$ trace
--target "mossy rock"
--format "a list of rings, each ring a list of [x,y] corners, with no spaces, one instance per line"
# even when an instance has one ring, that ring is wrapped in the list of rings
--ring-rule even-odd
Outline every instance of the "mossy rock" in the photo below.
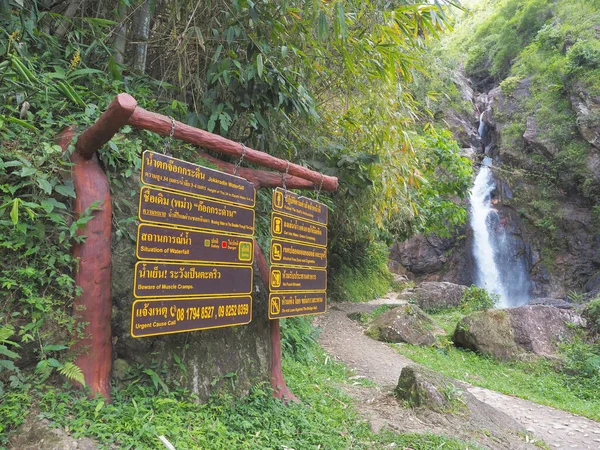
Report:
[[[437,326],[428,315],[415,305],[405,305],[400,307],[393,309],[375,318],[372,322],[366,334],[377,339],[388,342],[401,342],[416,345],[432,346],[437,343],[436,335],[441,335],[445,332]]]

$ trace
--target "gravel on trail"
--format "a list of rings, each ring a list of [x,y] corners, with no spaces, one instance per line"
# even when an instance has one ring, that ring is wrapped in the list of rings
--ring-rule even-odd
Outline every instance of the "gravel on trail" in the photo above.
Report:
[[[388,392],[394,388],[403,367],[414,362],[398,353],[384,343],[372,339],[365,335],[362,327],[356,322],[348,318],[348,314],[359,312],[368,312],[378,305],[387,303],[381,300],[377,300],[371,303],[362,304],[350,303],[339,303],[332,305],[327,313],[315,318],[315,325],[321,329],[319,341],[323,348],[334,357],[355,371],[358,376],[366,377],[378,385],[380,394],[372,395],[358,388],[351,390],[350,394],[360,402],[365,402],[363,414],[370,414],[372,427],[388,426],[399,431],[408,431],[398,426],[394,426],[393,414],[402,415],[402,422],[407,424],[408,430],[436,432],[449,435],[453,430],[464,437],[473,436],[473,430],[466,431],[445,427],[446,423],[428,423],[424,418],[411,416],[408,411],[389,399]],[[464,383],[458,382],[478,399],[515,419],[527,432],[546,443],[552,449],[573,449],[600,450],[600,423],[560,410]],[[502,448],[512,449],[533,447],[524,441],[520,444],[509,438],[497,437],[495,443],[484,437],[478,442],[494,450]],[[383,410],[386,404],[385,421],[375,416],[384,414],[374,406],[379,404]]]

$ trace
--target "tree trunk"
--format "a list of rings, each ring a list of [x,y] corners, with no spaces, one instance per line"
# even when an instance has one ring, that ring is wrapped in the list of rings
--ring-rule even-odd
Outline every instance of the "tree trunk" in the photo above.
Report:
[[[124,64],[124,60],[126,48],[127,38],[127,5],[121,0],[118,7],[118,19],[120,22],[117,26],[115,39],[113,44],[114,52],[114,59],[116,63],[120,64]]]
[[[145,73],[146,65],[148,41],[150,26],[150,1],[146,0],[143,0],[135,12],[133,20],[133,38],[135,42],[135,45],[132,65],[133,71],[141,74]]]
[[[62,21],[59,25],[56,30],[55,35],[58,39],[62,39],[67,33],[72,19],[77,13],[84,0],[71,0],[68,5],[63,15],[66,19]]]

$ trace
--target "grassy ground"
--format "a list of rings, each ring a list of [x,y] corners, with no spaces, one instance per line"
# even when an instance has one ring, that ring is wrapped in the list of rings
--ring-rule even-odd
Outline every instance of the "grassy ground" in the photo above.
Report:
[[[37,393],[32,389],[26,392],[7,392],[0,405],[0,415],[7,413],[14,414],[16,408],[26,403],[54,423],[67,428],[72,435],[92,437],[105,446],[116,445],[121,449],[161,449],[158,435],[165,435],[177,449],[345,449],[378,449],[386,447],[421,449],[455,449],[478,448],[471,444],[444,436],[408,434],[399,435],[388,431],[372,433],[369,425],[359,419],[353,400],[342,393],[338,387],[339,383],[349,383],[349,374],[343,366],[334,362],[319,349],[314,349],[314,355],[301,361],[289,358],[283,361],[287,383],[303,403],[285,406],[279,401],[272,399],[269,386],[257,386],[242,400],[225,397],[215,398],[203,405],[194,402],[189,393],[177,388],[167,391],[159,385],[158,390],[149,379],[141,373],[133,374],[131,380],[122,387],[114,390],[114,404],[106,404],[100,400],[89,400],[80,392],[46,386],[42,392]],[[4,441],[5,436],[0,435],[0,449]]]
[[[438,348],[432,347],[428,348],[402,344],[394,344],[393,347],[400,353],[415,361],[443,374],[472,384],[582,415],[600,421],[600,389],[595,378],[576,377],[558,369],[557,363],[544,360],[503,362],[452,346],[447,336]],[[462,314],[457,310],[432,314],[431,316],[450,336]]]

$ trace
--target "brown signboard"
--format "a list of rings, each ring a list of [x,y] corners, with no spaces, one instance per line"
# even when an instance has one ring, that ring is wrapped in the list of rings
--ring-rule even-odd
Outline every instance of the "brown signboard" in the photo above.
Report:
[[[144,151],[142,159],[141,181],[145,184],[191,194],[207,197],[218,200],[251,207],[255,206],[255,192],[254,185],[245,179],[168,156],[150,151]]]
[[[272,293],[269,297],[269,319],[275,319],[308,315],[323,313],[326,311],[326,293],[320,292],[318,293]]]
[[[328,211],[326,205],[317,201],[301,196],[289,191],[285,191],[280,188],[278,188],[273,191],[272,205],[273,211],[284,213],[299,218],[316,222],[327,225],[328,221]]]
[[[208,329],[247,324],[252,320],[252,302],[250,296],[234,297],[191,299],[151,299],[134,301],[132,309],[131,336],[135,338]]]
[[[246,295],[252,293],[253,271],[251,266],[207,265],[178,263],[148,262],[141,261],[136,264],[135,268],[134,297],[139,298],[155,298],[209,296],[240,295]]]
[[[284,291],[294,291],[298,292],[315,291],[325,291],[327,286],[327,271],[320,269],[310,269],[281,266],[271,266],[270,271],[269,287],[271,292]]]
[[[326,247],[327,243],[327,227],[322,225],[296,218],[279,213],[273,212],[271,219],[271,235],[277,238]]]
[[[323,268],[327,267],[327,249],[323,247],[317,247],[281,240],[274,237],[271,241],[270,254],[270,262],[275,265],[300,266]]]
[[[227,204],[188,195],[171,192],[149,187],[142,187],[140,194],[139,217],[140,221],[182,226],[214,231],[250,235],[254,234],[254,209]]]
[[[199,231],[195,231],[142,223],[138,228],[136,254],[138,259],[189,262],[222,263],[233,264],[253,264],[253,248],[254,242],[253,238]]]

